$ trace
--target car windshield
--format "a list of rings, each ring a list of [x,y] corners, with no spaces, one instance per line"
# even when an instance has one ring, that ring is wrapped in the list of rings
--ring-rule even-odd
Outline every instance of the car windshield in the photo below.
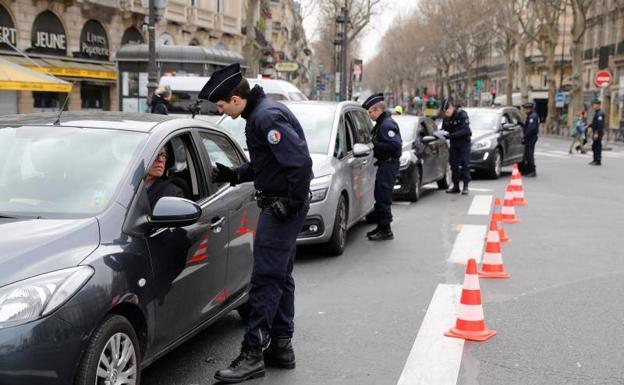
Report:
[[[146,134],[127,131],[70,127],[49,127],[22,126],[0,128],[0,214],[6,216],[25,216],[42,217],[58,215],[91,215],[102,211],[111,200],[133,156]]]
[[[392,118],[396,121],[399,126],[401,137],[404,142],[412,141],[414,139],[414,135],[416,131],[415,129],[417,125],[419,120],[417,116],[403,115],[393,115]]]
[[[336,109],[336,105],[317,105],[305,103],[299,104],[289,104],[288,107],[297,118],[303,129],[308,145],[309,153],[327,154],[330,142],[330,137]],[[244,132],[246,122],[243,118],[232,119],[226,116],[219,124],[225,131],[232,135],[239,144],[247,151],[247,146]]]
[[[499,127],[500,114],[496,111],[478,110],[466,110],[469,116],[470,126],[471,130],[476,131],[482,130],[493,131],[497,130]]]

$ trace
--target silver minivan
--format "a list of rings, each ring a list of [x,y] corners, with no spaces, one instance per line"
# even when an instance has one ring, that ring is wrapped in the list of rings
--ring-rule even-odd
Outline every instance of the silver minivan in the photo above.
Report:
[[[346,245],[347,230],[373,210],[374,204],[374,185],[376,169],[372,152],[372,123],[364,109],[356,102],[325,102],[309,101],[307,102],[284,102],[298,119],[304,131],[313,163],[314,178],[311,184],[312,199],[308,216],[297,241],[298,245],[315,244],[323,244],[327,253],[334,255],[342,254]],[[242,147],[246,149],[246,143],[244,129],[246,120],[239,118],[234,120],[225,116],[217,124],[234,137]]]

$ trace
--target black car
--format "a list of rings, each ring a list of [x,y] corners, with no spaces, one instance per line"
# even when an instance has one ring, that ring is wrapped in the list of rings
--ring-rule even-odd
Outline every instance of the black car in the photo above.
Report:
[[[491,178],[498,178],[501,174],[501,167],[511,165],[522,160],[524,151],[523,138],[522,118],[519,111],[513,107],[504,107],[500,108],[464,108],[468,115],[472,132],[471,155],[471,170],[484,173]]]
[[[209,183],[214,162],[235,166],[245,161],[245,155],[230,137],[207,123],[188,119],[175,119],[161,115],[89,112],[63,114],[60,124],[55,124],[56,115],[42,114],[0,118],[0,384],[57,385],[140,384],[140,370],[234,308],[244,315],[253,263],[252,242],[259,211],[253,199],[255,189],[248,183],[234,187]],[[165,175],[158,178],[161,183],[175,183],[179,197],[163,196],[151,207],[152,190],[147,192],[144,179],[157,163]]]
[[[427,117],[420,117],[409,115],[398,115],[393,117],[398,123],[403,143],[403,151],[400,161],[400,174],[394,189],[394,195],[414,202],[419,199],[422,191],[422,186],[435,181],[440,189],[445,189],[449,187],[451,175],[449,164],[449,150],[447,141],[433,136],[433,132],[437,129],[435,122]]]

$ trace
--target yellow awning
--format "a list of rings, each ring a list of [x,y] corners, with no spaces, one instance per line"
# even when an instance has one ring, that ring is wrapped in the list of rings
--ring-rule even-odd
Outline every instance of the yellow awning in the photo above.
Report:
[[[71,92],[72,84],[48,75],[34,71],[30,69],[0,58],[0,90],[34,91],[51,92],[60,92],[67,93]]]
[[[113,81],[117,81],[117,74],[116,67],[112,65],[79,62],[49,58],[38,58],[30,60],[21,57],[13,56],[8,59],[20,65],[25,66],[35,71],[56,76],[76,78],[95,79]]]

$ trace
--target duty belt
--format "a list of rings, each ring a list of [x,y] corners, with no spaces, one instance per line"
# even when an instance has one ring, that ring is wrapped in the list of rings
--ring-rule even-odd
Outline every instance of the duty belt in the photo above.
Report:
[[[285,196],[268,195],[260,191],[256,191],[255,195],[258,207],[262,209],[269,209],[275,201],[280,201],[285,204],[289,199]]]

